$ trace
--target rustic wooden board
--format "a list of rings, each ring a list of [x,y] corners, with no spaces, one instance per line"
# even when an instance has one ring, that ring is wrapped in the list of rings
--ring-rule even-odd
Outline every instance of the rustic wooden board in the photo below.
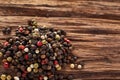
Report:
[[[120,79],[120,0],[26,0],[0,0],[0,29],[5,26],[11,26],[13,33],[7,36],[3,35],[1,31],[0,32],[0,42],[4,41],[5,38],[10,36],[14,36],[14,32],[18,25],[26,25],[27,20],[34,19],[39,22],[39,25],[45,25],[49,27],[53,27],[57,29],[63,29],[68,33],[67,36],[72,42],[74,49],[73,54],[80,57],[79,58],[78,62],[84,64],[84,68],[81,70],[71,70],[68,68],[59,72],[59,73],[66,74],[73,74],[75,78],[79,80],[82,79]],[[1,65],[0,73],[1,72],[5,72]]]

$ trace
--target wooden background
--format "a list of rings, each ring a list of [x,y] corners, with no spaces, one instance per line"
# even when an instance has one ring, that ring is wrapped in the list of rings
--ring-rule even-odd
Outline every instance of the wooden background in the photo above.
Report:
[[[39,25],[44,25],[56,28],[57,29],[61,29],[65,30],[68,34],[67,33],[67,37],[71,40],[74,47],[75,48],[73,52],[75,55],[79,56],[79,58],[78,62],[81,62],[84,66],[85,67],[81,70],[72,70],[68,69],[68,68],[63,71],[62,71],[58,73],[67,74],[73,74],[75,78],[79,80],[88,79],[120,79],[120,0],[0,0],[0,29],[5,26],[11,26],[13,33],[7,36],[4,36],[0,30],[0,39],[1,43],[6,37],[10,36],[14,36],[14,32],[18,25],[27,25],[27,20],[34,19],[39,22]],[[5,72],[1,65],[0,72]]]

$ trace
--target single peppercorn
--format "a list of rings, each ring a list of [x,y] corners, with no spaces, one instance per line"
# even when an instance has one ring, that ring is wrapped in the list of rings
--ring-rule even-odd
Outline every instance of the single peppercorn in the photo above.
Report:
[[[6,80],[6,76],[7,75],[3,74],[0,76],[1,80]]]
[[[8,80],[12,80],[12,76],[11,75],[7,75],[6,79]]]

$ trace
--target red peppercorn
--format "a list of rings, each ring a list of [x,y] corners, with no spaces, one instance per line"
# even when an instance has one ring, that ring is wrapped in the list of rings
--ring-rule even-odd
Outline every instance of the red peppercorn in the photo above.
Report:
[[[48,60],[46,59],[44,60],[42,60],[41,63],[43,65],[48,63]]]
[[[27,54],[24,56],[25,60],[28,60],[29,58],[28,54]]]
[[[27,71],[25,71],[22,73],[22,77],[26,77],[27,73]]]
[[[23,72],[22,77],[26,77],[26,73],[24,73]]]
[[[70,40],[66,38],[64,38],[64,41],[68,43],[70,43]]]
[[[3,64],[4,68],[7,68],[5,69],[9,68],[9,63],[8,62],[4,62]]]
[[[39,76],[39,80],[43,80],[43,77],[41,76]]]
[[[42,60],[41,63],[42,65],[46,64],[45,60]]]
[[[43,45],[41,41],[38,41],[37,43],[37,47],[38,45],[39,47]]]
[[[23,28],[21,26],[19,29],[19,32],[23,32]]]
[[[57,65],[58,63],[57,59],[56,61],[55,59],[54,64]]]
[[[5,43],[4,41],[4,46],[8,46],[9,43],[6,41]]]
[[[23,45],[19,45],[19,49],[24,50],[25,46]]]

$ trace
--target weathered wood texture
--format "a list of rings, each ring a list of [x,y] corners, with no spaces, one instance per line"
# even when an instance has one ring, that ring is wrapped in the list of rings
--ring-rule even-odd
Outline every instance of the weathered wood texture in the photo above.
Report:
[[[8,35],[13,37],[15,28],[19,25],[26,25],[27,20],[34,19],[39,22],[39,25],[44,25],[56,28],[57,29],[63,29],[68,33],[67,36],[72,42],[75,49],[74,49],[73,53],[78,56],[79,56],[79,58],[78,62],[80,62],[85,65],[83,69],[79,71],[67,69],[64,70],[66,71],[62,71],[59,73],[70,74],[74,74],[74,77],[79,79],[77,80],[84,79],[120,79],[120,0],[0,0],[0,26],[1,28],[5,26],[10,26],[14,29],[11,35]],[[1,33],[0,32],[0,37],[1,43],[7,36],[5,36]],[[1,67],[1,72],[3,71],[4,72]]]

